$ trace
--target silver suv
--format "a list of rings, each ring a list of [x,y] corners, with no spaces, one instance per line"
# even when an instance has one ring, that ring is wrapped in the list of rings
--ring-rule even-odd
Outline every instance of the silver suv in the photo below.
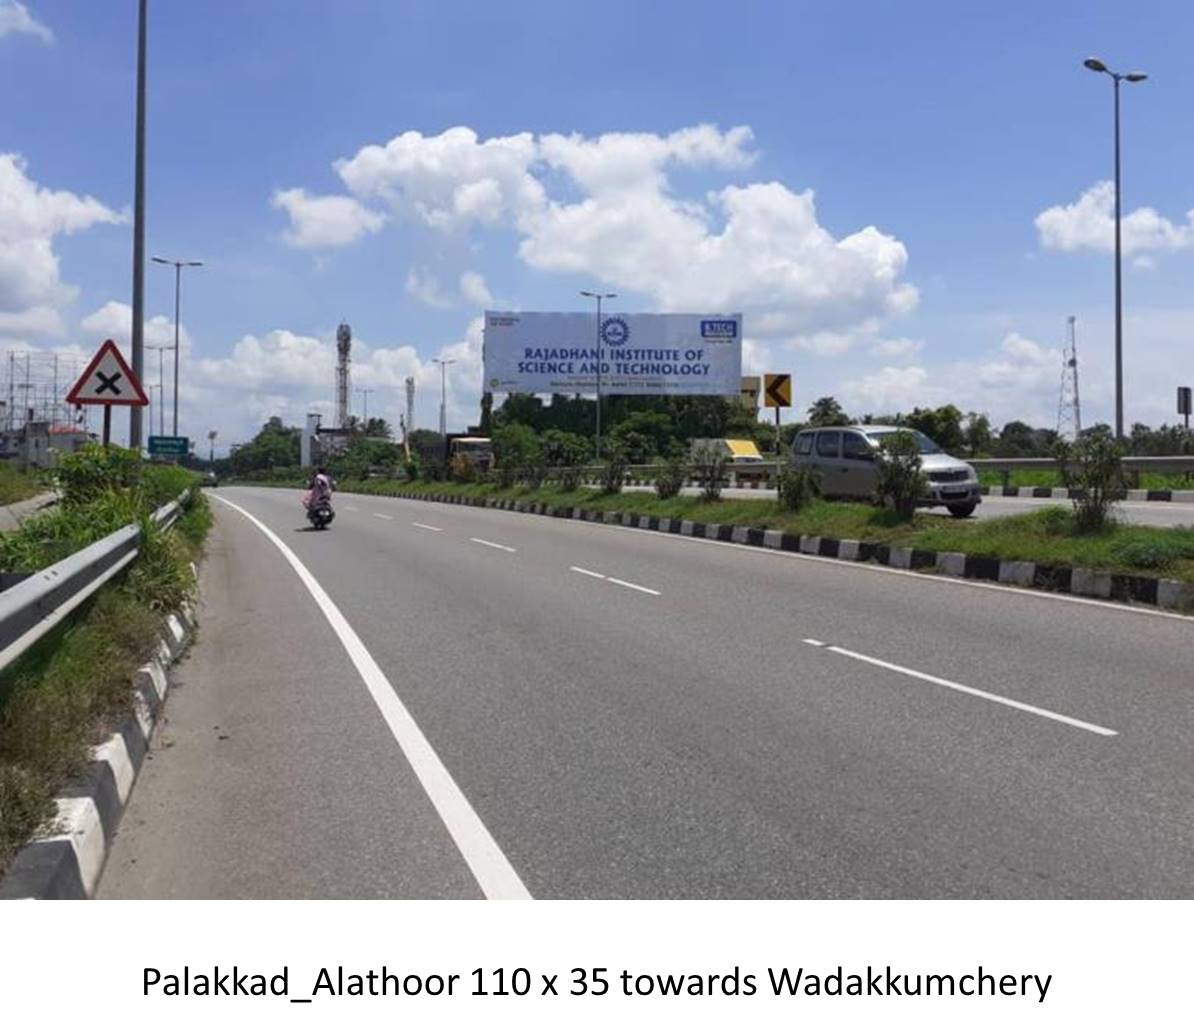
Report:
[[[875,495],[878,473],[876,452],[884,445],[885,439],[900,433],[911,433],[919,445],[923,469],[929,484],[929,495],[917,502],[922,507],[945,506],[953,517],[962,518],[970,516],[982,499],[976,472],[972,466],[943,452],[935,442],[919,431],[894,426],[857,425],[803,430],[795,436],[791,459],[793,467],[810,468],[819,472],[822,493],[828,497],[872,499]]]

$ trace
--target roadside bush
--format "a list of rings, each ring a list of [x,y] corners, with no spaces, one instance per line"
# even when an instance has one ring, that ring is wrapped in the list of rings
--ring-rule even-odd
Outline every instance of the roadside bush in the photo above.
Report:
[[[678,496],[684,485],[688,472],[688,465],[682,453],[675,453],[665,461],[654,485],[657,496],[662,499],[668,499]]]
[[[582,478],[581,466],[588,460],[590,451],[587,441],[577,434],[552,429],[544,432],[541,438],[543,461],[547,467],[558,470],[561,484],[564,490],[572,492],[579,488]]]
[[[610,456],[602,469],[601,478],[602,494],[621,494],[624,485],[628,464],[625,454],[620,451],[614,451]]]
[[[452,481],[463,484],[475,482],[477,478],[477,469],[475,463],[467,454],[458,453],[452,456],[449,465],[449,476]]]
[[[72,452],[59,455],[54,472],[64,507],[85,504],[106,491],[135,488],[140,484],[143,464],[139,454],[133,450],[112,446],[106,448],[99,444],[89,443]]]
[[[780,471],[777,481],[777,496],[780,508],[787,511],[798,511],[810,502],[820,497],[820,480],[814,469],[786,467]]]
[[[1074,526],[1073,511],[1057,506],[1042,509],[1038,516],[1041,529],[1046,536],[1062,537],[1072,535]]]
[[[692,468],[693,474],[702,486],[701,499],[707,501],[715,501],[720,499],[722,490],[726,483],[729,457],[717,448],[706,446],[698,449],[693,455]]]
[[[1124,451],[1108,429],[1099,427],[1081,436],[1072,444],[1061,440],[1055,445],[1054,456],[1059,464],[1062,481],[1068,490],[1076,492],[1073,498],[1074,528],[1077,533],[1098,533],[1109,524],[1116,495],[1122,488],[1122,459]]]
[[[430,459],[422,462],[419,469],[419,476],[425,482],[441,482],[445,477],[445,467],[442,461],[438,459]]]
[[[911,432],[901,432],[891,436],[877,454],[878,477],[876,491],[877,500],[892,510],[901,521],[912,521],[917,501],[928,493],[928,481],[922,469],[922,461],[917,440]]]
[[[1130,567],[1157,570],[1163,570],[1171,567],[1183,559],[1194,557],[1194,549],[1175,540],[1159,539],[1124,540],[1112,548],[1112,557],[1117,562]]]
[[[407,480],[414,481],[420,478],[420,468],[418,460],[413,457],[405,462],[403,467],[405,474]]]

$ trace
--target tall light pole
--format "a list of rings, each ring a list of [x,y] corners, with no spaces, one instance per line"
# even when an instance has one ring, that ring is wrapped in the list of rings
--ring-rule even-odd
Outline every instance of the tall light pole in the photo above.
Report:
[[[1102,60],[1092,57],[1085,60],[1084,64],[1089,70],[1110,76],[1114,85],[1114,140],[1115,214],[1115,368],[1116,390],[1116,437],[1120,440],[1124,438],[1123,401],[1122,320],[1121,261],[1121,184],[1120,161],[1120,85],[1123,80],[1132,83],[1144,81],[1148,75],[1138,72],[1120,73],[1110,70]]]
[[[176,272],[175,281],[174,354],[173,414],[172,429],[173,436],[178,436],[179,366],[180,287],[181,267],[199,267],[203,265],[203,261],[180,261],[154,256],[152,260],[158,264],[173,266]]]
[[[375,388],[359,388],[355,391],[363,396],[363,429],[367,432],[368,416],[368,394],[375,392]]]
[[[168,345],[151,345],[146,345],[147,349],[156,350],[159,354],[159,375],[158,392],[159,424],[159,435],[164,436],[164,423],[165,405],[163,352],[175,349]],[[152,418],[149,429],[152,434]]]
[[[440,432],[443,442],[445,465],[448,460],[448,447],[446,429],[446,367],[456,362],[456,359],[437,359],[432,360],[441,367],[441,387]]]
[[[143,334],[144,324],[144,263],[146,68],[147,0],[139,0],[136,87],[135,157],[132,318],[131,336],[132,364],[135,375],[140,379],[144,371]],[[140,406],[132,405],[130,409],[129,447],[139,451],[142,443],[142,415]]]
[[[214,466],[214,442],[218,435],[218,431],[213,429],[208,432],[209,448],[209,464]]]
[[[601,455],[601,425],[602,403],[601,385],[602,369],[601,305],[603,300],[616,298],[617,294],[586,291],[580,291],[581,296],[596,299],[596,346],[597,350],[596,365],[596,413],[595,456],[599,462]]]

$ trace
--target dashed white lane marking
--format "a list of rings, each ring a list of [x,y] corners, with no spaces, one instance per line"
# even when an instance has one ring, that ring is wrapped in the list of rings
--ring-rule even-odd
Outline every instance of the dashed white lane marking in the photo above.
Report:
[[[580,567],[570,566],[570,570],[581,574],[605,581],[609,583],[628,588],[655,596],[659,596],[660,592],[656,590]]]
[[[435,532],[442,532],[441,528],[418,522],[412,522],[411,525],[418,528]]]
[[[825,647],[825,642],[810,638],[805,638],[802,642],[818,647]]]
[[[243,508],[223,498],[217,500],[236,510],[257,527],[280,551],[312,596],[341,642],[379,709],[384,720],[419,780],[486,898],[529,899],[530,894],[511,864],[432,747],[388,680],[352,627],[320,584],[293,552],[276,534]]]
[[[475,537],[470,537],[470,541],[492,548],[504,551],[510,553],[514,553],[517,549],[498,543]]]
[[[1117,736],[1117,731],[1011,698],[972,687],[905,667],[834,645],[826,645],[806,639],[807,643],[825,647],[828,651],[881,668],[1012,708],[1049,719],[1103,736]]]
[[[385,520],[390,520],[392,521],[394,517],[389,515],[378,513],[372,513],[374,517]]]
[[[650,588],[612,577],[607,577],[608,582],[654,596],[659,596],[660,592]]]
[[[345,510],[353,512],[359,512],[359,508],[352,506],[344,506]]]

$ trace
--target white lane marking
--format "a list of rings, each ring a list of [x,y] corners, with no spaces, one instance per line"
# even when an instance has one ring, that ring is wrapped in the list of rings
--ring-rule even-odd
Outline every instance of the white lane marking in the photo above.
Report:
[[[1143,606],[1133,606],[1099,599],[1017,587],[1004,584],[931,574],[862,562],[856,562],[731,542],[718,541],[613,524],[586,521],[582,524],[588,528],[648,535],[673,542],[738,549],[768,559],[779,557],[788,560],[826,563],[838,568],[864,573],[911,577],[948,588],[955,587],[1013,593],[1040,601],[1092,606],[1143,616],[1188,622],[1194,622],[1194,616]],[[569,524],[576,524],[579,520],[563,520]]]
[[[829,645],[826,650],[872,665],[990,701],[1059,722],[1103,736],[1117,736],[1117,731],[1007,697],[971,687],[869,656],[835,645]]]
[[[327,593],[288,546],[271,530],[245,509],[221,497],[220,501],[239,512],[258,528],[281,552],[311,594],[341,642],[382,714],[383,718],[486,897],[492,899],[530,899],[530,894],[507,858],[444,765],[387,678],[356,633]]]
[[[348,506],[344,506],[345,510],[353,512],[359,512],[359,508],[352,506]]]
[[[470,541],[492,548],[501,550],[510,553],[514,553],[518,549],[479,538],[471,537]]]
[[[606,579],[605,575],[597,572],[586,569],[581,567],[571,566],[570,570],[578,573],[599,579],[604,580]]]
[[[385,520],[391,520],[395,517],[389,515],[378,513],[372,513],[374,517]]]
[[[656,590],[616,578],[612,577],[607,577],[608,582],[654,596],[660,596],[660,592]]]
[[[803,642],[811,645],[817,647],[825,647],[825,642],[810,638],[804,638]]]
[[[411,525],[418,528],[435,532],[442,532],[441,528],[418,522],[412,522]]]

